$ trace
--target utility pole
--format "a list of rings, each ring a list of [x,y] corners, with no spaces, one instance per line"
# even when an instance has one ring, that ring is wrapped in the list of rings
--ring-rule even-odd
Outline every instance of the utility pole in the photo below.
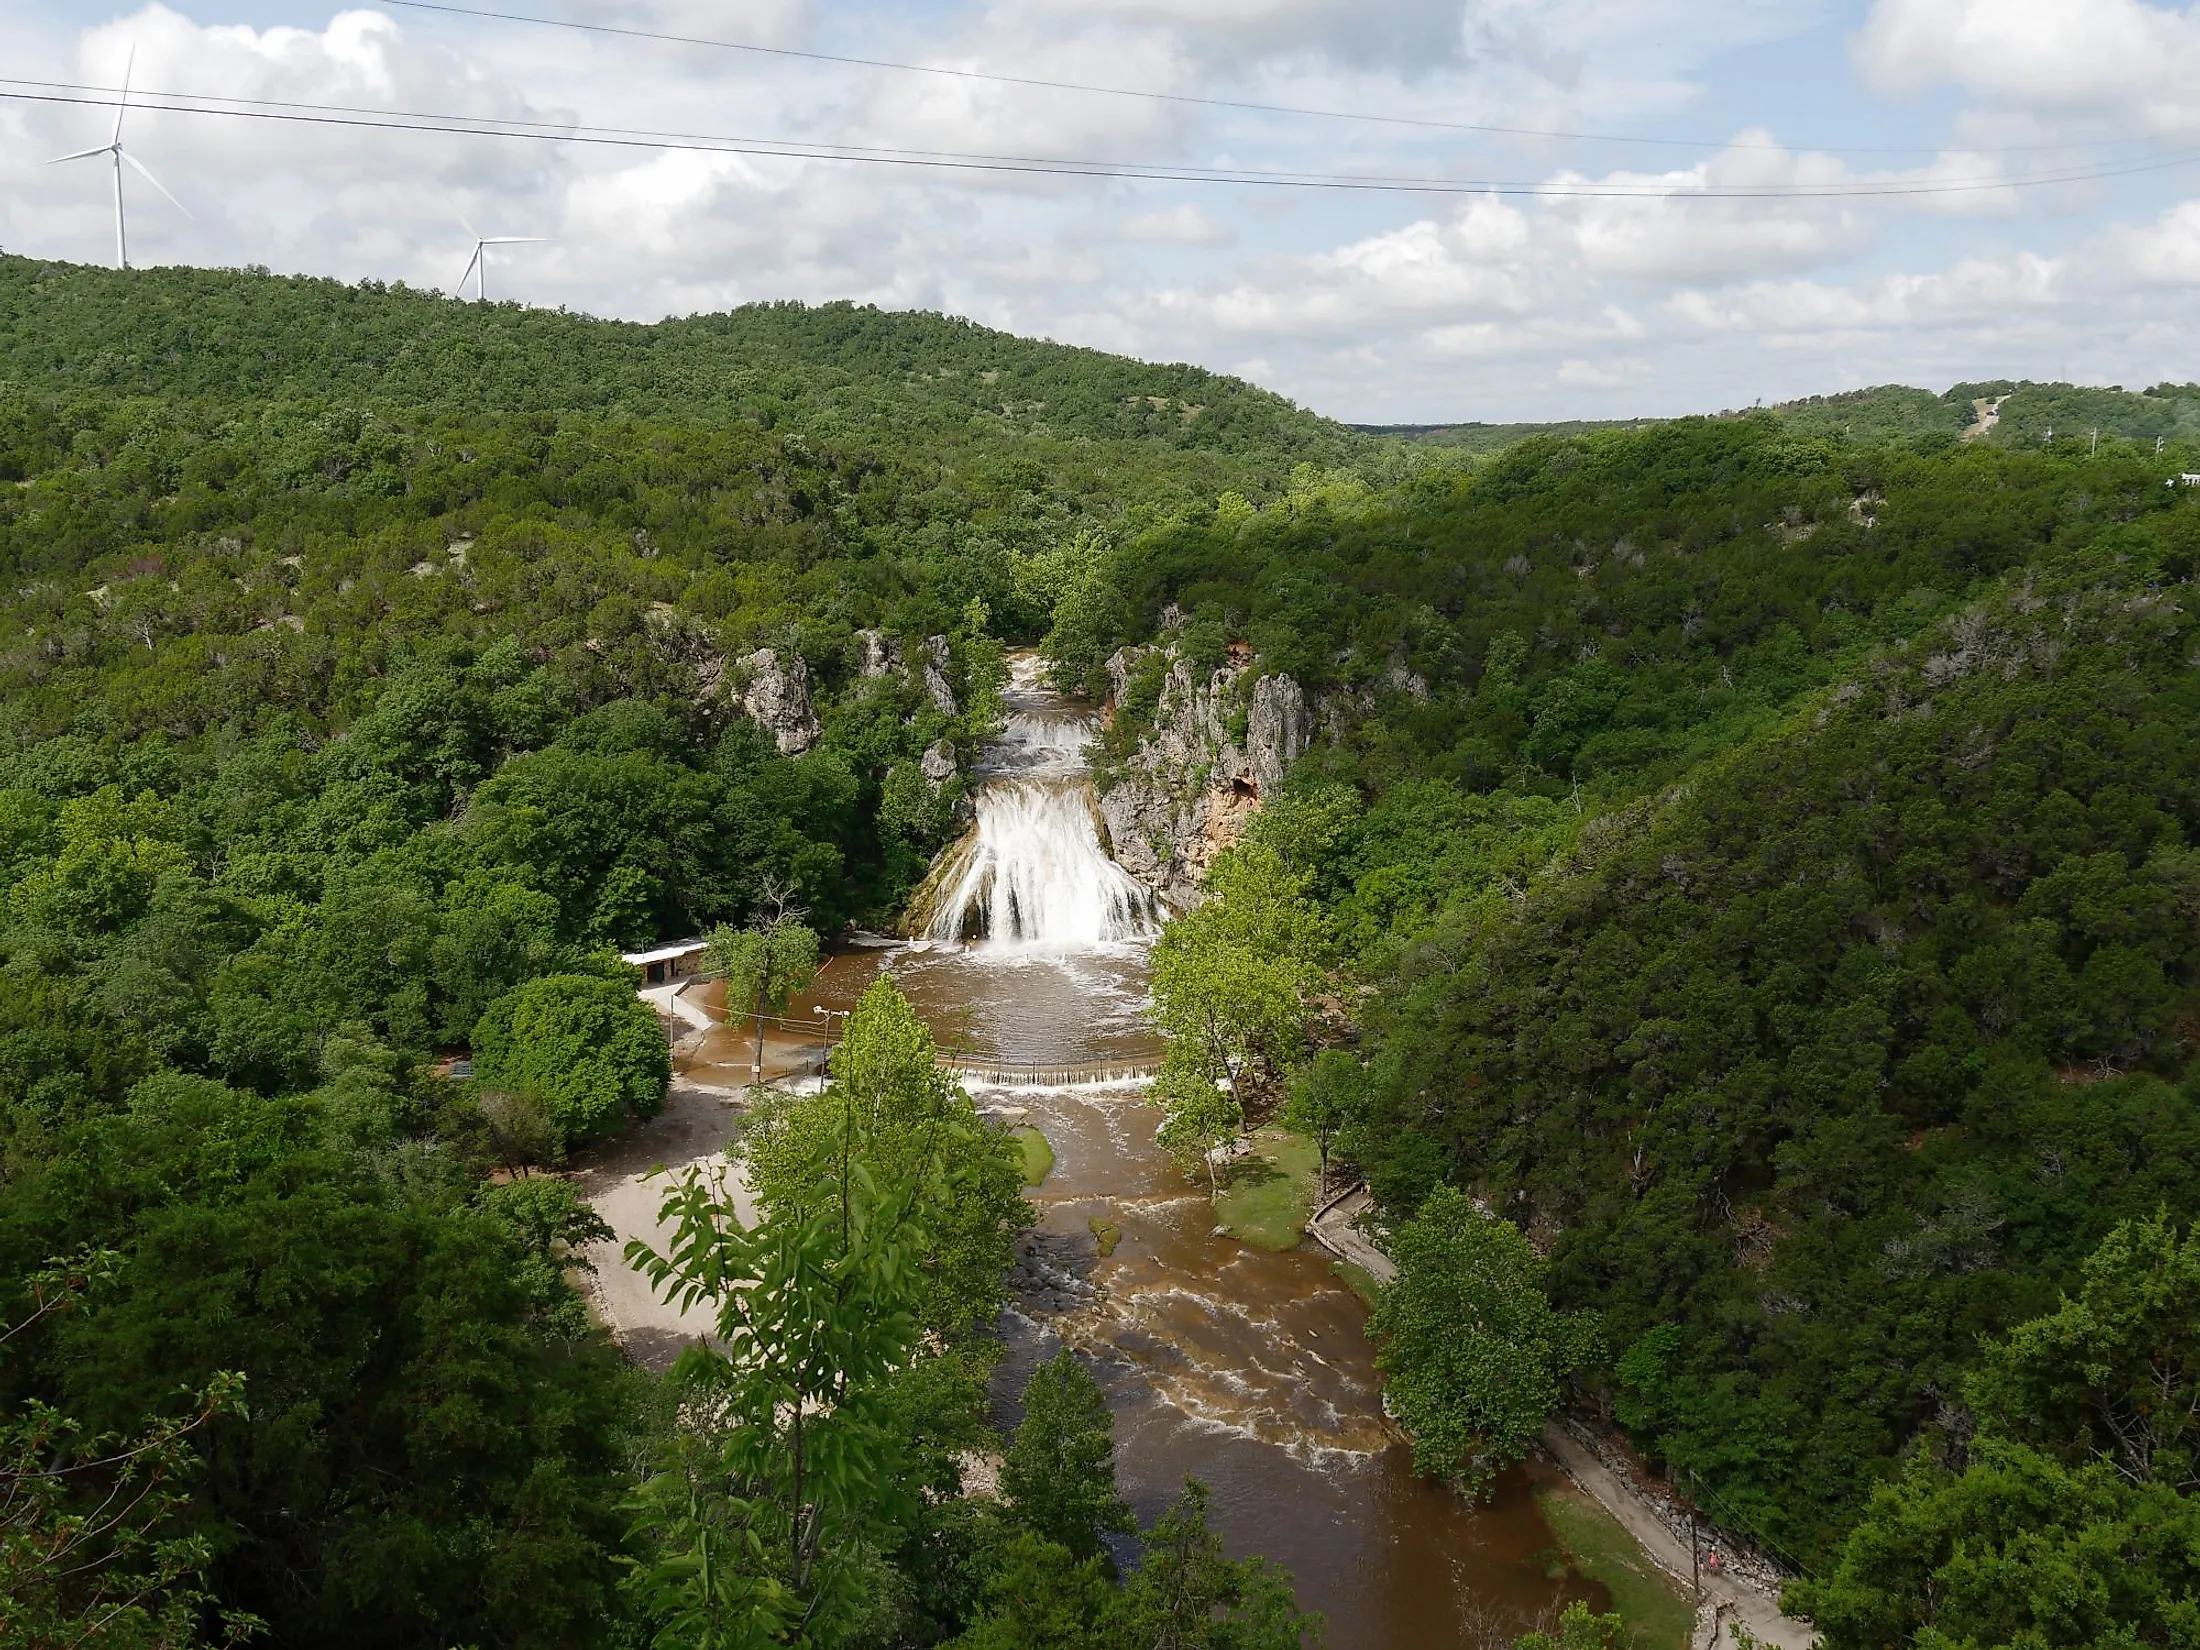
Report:
[[[2095,427],[2091,432],[2091,443],[2089,449],[2089,457],[2097,456],[2099,430]]]

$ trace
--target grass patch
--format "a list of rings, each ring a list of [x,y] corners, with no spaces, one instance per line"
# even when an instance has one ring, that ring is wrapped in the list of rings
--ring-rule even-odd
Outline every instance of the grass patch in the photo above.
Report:
[[[1098,1253],[1103,1257],[1111,1256],[1123,1235],[1119,1226],[1108,1220],[1098,1216],[1088,1218],[1088,1227],[1095,1239]]]
[[[1340,1258],[1334,1261],[1331,1270],[1372,1310],[1376,1304],[1382,1284],[1373,1274],[1354,1262]]]
[[[1310,1139],[1279,1129],[1261,1129],[1252,1136],[1253,1153],[1233,1164],[1217,1204],[1217,1222],[1241,1242],[1272,1251],[1290,1250],[1300,1242],[1313,1206],[1319,1155]]]
[[[1535,1492],[1539,1507],[1559,1542],[1565,1565],[1576,1574],[1604,1585],[1627,1626],[1623,1642],[1637,1650],[1686,1650],[1694,1620],[1694,1608],[1681,1587],[1655,1566],[1617,1520],[1570,1482],[1539,1485]]]
[[[1035,1127],[1025,1125],[1011,1131],[1022,1152],[1024,1185],[1035,1188],[1043,1184],[1055,1162],[1054,1152],[1042,1133]]]

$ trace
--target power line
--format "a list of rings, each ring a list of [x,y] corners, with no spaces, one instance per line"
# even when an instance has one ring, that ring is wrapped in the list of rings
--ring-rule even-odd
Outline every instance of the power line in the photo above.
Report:
[[[1787,150],[1790,145],[1586,132],[1367,113],[1105,85],[839,54],[443,3],[439,0],[380,0],[384,4],[435,14],[561,29],[583,33],[844,66],[876,69],[1011,86],[1237,111],[1486,135],[1665,147]],[[1967,145],[1965,153],[2012,153],[2123,146],[2150,141],[2142,136],[1986,147]],[[1897,155],[1931,154],[1946,146],[1811,145],[1816,152]]]
[[[875,147],[760,138],[683,134],[299,103],[286,104],[169,93],[132,93],[131,108],[196,116],[357,129],[415,132],[612,148],[664,150],[889,166],[922,170],[1435,196],[1487,195],[1552,199],[1737,200],[1825,200],[1930,197],[2092,182],[2180,167],[2200,160],[2200,150],[2125,165],[2046,171],[1992,179],[1944,182],[1908,178],[1858,184],[1680,188],[1653,182],[1634,184],[1309,173]],[[0,100],[111,108],[120,100],[98,88],[64,88],[62,84],[0,79],[0,86],[54,89],[0,90]]]

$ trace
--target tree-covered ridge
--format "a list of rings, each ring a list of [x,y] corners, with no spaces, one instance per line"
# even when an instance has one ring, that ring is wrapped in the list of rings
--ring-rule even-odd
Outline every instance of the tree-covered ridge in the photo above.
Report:
[[[1620,1348],[1621,1415],[1791,1550],[1815,1551],[1968,1367],[1976,1337],[2046,1306],[2108,1224],[2164,1201],[2189,1213],[2200,1142],[2189,1093],[2171,1087],[2191,1056],[2200,918],[2200,757],[2190,604],[2142,585],[2019,584],[2003,601],[1967,609],[1782,731],[1708,765],[1650,813],[1583,834],[1578,862],[1418,960],[1395,1008],[1368,1155],[1389,1198],[1408,1207],[1437,1176],[1461,1176],[1549,1240],[1562,1299],[1600,1307]]]
[[[2093,439],[2144,441],[2200,438],[2200,385],[2164,382],[2140,391],[2053,382],[1996,380],[1960,383],[1938,393],[1903,385],[1887,385],[1804,397],[1759,408],[1800,433],[1861,443],[1920,442],[1930,447],[1956,439],[2008,446],[2040,446],[2056,440],[2090,445]],[[1362,433],[1432,447],[1488,454],[1535,436],[1569,437],[1657,422],[1646,418],[1550,423],[1480,423],[1353,426]],[[1746,417],[1749,413],[1728,411],[1722,417]]]
[[[0,256],[0,380],[45,391],[232,401],[335,400],[410,412],[588,412],[606,416],[742,421],[905,441],[912,433],[977,428],[1226,450],[1264,449],[1319,460],[1350,448],[1350,433],[1242,381],[1183,364],[1159,366],[997,332],[957,318],[844,304],[771,303],[643,326],[506,303],[466,304],[399,286],[180,268],[126,272]]]
[[[1338,489],[1156,528],[1100,564],[1112,583],[1064,611],[1117,623],[1065,657],[1073,666],[1174,607],[1176,647],[1201,658],[1235,634],[1312,686],[1328,732],[1212,883],[1225,902],[1313,896],[1325,931],[1312,960],[1379,993],[1359,1016],[1371,1065],[1368,1112],[1344,1140],[1398,1224],[1447,1181],[1519,1223],[1550,1256],[1557,1304],[1601,1313],[1614,1359],[1592,1383],[1650,1453],[1693,1473],[1727,1518],[1808,1561],[1820,1559],[1904,1450],[1965,1424],[1959,1394],[1978,1339],[2048,1307],[2113,1221],[2155,1208],[2192,1213],[2200,897],[2190,852],[2200,823],[2192,573],[2200,523],[2177,450],[1873,446],[1809,439],[1769,414],[1521,444],[1489,462],[1380,494]]]

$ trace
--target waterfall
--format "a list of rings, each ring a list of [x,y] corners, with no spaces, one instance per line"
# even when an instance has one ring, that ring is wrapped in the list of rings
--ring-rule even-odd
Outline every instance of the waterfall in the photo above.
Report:
[[[1069,948],[1135,940],[1150,934],[1159,915],[1154,894],[1113,861],[1103,846],[1085,752],[1094,732],[1093,721],[1041,687],[1037,659],[1013,660],[1007,725],[976,770],[975,823],[963,838],[943,853],[910,903],[909,931],[936,942],[1007,941]]]

